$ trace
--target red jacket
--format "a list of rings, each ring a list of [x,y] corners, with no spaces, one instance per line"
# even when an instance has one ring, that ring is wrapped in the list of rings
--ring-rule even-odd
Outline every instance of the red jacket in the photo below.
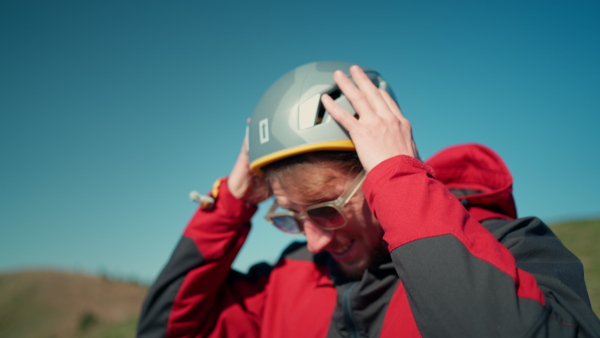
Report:
[[[398,156],[383,162],[369,173],[363,187],[369,206],[381,224],[390,253],[388,262],[368,268],[360,282],[346,280],[339,274],[327,253],[313,255],[308,252],[304,243],[295,243],[286,250],[276,266],[256,265],[246,276],[231,270],[230,266],[250,230],[250,220],[256,208],[234,198],[223,182],[214,211],[198,210],[187,227],[169,262],[151,289],[144,305],[138,329],[138,337],[469,337],[566,336],[600,337],[600,322],[591,309],[579,260],[564,247],[547,226],[537,218],[517,219],[512,193],[512,177],[502,160],[491,150],[479,145],[464,145],[445,149],[424,164],[410,157]]]

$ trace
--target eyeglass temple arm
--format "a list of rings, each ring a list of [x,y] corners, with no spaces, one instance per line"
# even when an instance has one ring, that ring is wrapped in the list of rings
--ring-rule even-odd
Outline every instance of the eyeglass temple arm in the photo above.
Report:
[[[350,184],[353,188],[349,191],[346,192],[346,193],[339,197],[339,199],[341,199],[343,204],[347,203],[348,201],[356,192],[362,185],[362,184],[365,179],[367,174],[365,170],[362,170],[357,176]]]

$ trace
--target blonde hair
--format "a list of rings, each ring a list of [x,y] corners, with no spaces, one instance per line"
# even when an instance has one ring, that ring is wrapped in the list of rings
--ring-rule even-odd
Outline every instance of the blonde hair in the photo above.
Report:
[[[320,151],[296,155],[270,164],[262,168],[266,182],[270,183],[277,181],[285,189],[289,189],[309,191],[317,191],[326,186],[330,182],[335,179],[344,176],[353,176],[359,173],[363,168],[357,155],[356,152],[338,151]],[[300,173],[312,175],[316,179],[299,179]]]

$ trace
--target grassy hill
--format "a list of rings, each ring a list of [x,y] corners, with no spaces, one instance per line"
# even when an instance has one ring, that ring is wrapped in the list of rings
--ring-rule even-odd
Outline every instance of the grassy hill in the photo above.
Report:
[[[0,275],[0,337],[23,338],[35,337],[40,338],[105,338],[134,337],[139,312],[147,288],[140,285],[79,274],[53,271],[27,271]],[[551,227],[564,244],[580,258],[584,265],[586,282],[595,313],[600,315],[600,220],[592,220],[558,224]]]
[[[600,219],[592,220],[570,222],[553,225],[550,227],[556,235],[562,240],[563,244],[579,257],[584,266],[585,279],[594,312],[600,316]]]
[[[121,337],[133,337],[141,304],[148,288],[135,284],[110,280],[103,278],[56,271],[26,271],[0,275],[0,337],[23,338],[33,337],[40,338],[76,337],[80,338]]]

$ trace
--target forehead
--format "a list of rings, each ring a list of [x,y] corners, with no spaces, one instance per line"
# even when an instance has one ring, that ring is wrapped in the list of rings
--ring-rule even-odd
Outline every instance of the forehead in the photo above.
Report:
[[[307,166],[273,179],[271,183],[271,187],[274,195],[280,205],[285,206],[289,204],[296,205],[309,205],[324,201],[335,199],[341,194],[349,182],[353,177],[345,173],[340,170],[325,166],[315,165]]]

